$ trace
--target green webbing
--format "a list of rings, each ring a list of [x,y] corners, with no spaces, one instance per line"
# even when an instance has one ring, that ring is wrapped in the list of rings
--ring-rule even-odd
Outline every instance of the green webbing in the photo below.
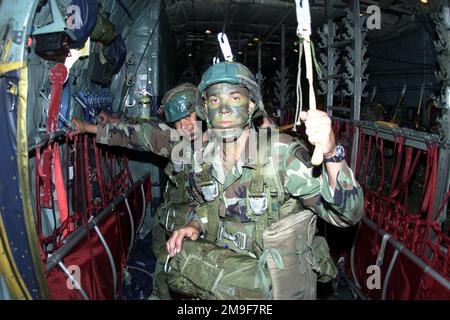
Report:
[[[217,239],[217,235],[219,230],[219,200],[222,194],[221,185],[217,182],[218,191],[218,195],[213,201],[209,202],[205,202],[206,208],[202,206],[202,208],[207,210],[206,216],[208,220],[207,225],[206,239],[214,243]],[[213,178],[209,171],[209,166],[204,162],[202,166],[201,183],[202,185],[213,182]]]
[[[284,266],[280,251],[274,248],[268,248],[263,251],[263,253],[259,259],[258,264],[258,269],[255,281],[255,287],[258,287],[260,283],[262,283],[264,291],[270,297],[270,279],[266,275],[264,271],[266,267],[267,261],[268,256],[271,255],[273,260],[275,264],[278,269],[283,270]]]

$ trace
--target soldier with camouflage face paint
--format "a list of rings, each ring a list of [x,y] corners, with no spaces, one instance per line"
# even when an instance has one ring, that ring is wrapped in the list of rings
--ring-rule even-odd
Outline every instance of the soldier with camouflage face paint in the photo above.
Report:
[[[315,299],[315,275],[311,270],[321,273],[317,263],[328,249],[314,242],[315,219],[317,215],[335,226],[344,227],[356,224],[363,217],[363,191],[336,145],[330,118],[318,109],[301,113],[309,140],[312,144],[321,143],[327,163],[317,169],[312,166],[309,153],[303,144],[289,135],[272,133],[265,143],[260,143],[261,132],[252,140],[254,132],[250,127],[251,118],[256,110],[263,110],[260,92],[252,73],[242,64],[231,62],[223,62],[212,66],[203,74],[199,89],[204,99],[204,106],[197,109],[197,114],[207,122],[209,135],[201,150],[195,150],[193,168],[195,189],[202,194],[205,201],[190,214],[190,223],[174,232],[166,245],[169,257],[175,257],[170,261],[169,284],[172,290],[204,299],[268,299],[272,298]],[[271,244],[270,231],[279,223],[288,231],[291,223],[283,223],[291,217],[296,217],[293,232],[294,237],[275,245]],[[289,289],[292,294],[283,296],[283,290],[289,288],[277,288],[286,269],[300,273],[299,280],[292,285],[300,285]],[[284,254],[286,249],[292,258],[289,263]],[[290,286],[289,279],[283,284]]]
[[[76,128],[71,135],[87,132],[95,133],[97,143],[124,147],[135,150],[149,151],[164,157],[170,157],[171,151],[175,150],[188,152],[192,149],[191,144],[197,138],[201,137],[201,122],[197,121],[195,110],[198,99],[197,87],[189,83],[184,83],[173,88],[166,93],[162,100],[166,123],[154,120],[149,121],[136,118],[125,118],[121,119],[115,118],[103,112],[99,115],[100,124],[96,125],[81,121],[75,118],[72,122]],[[169,178],[164,195],[164,203],[157,209],[158,222],[152,230],[153,234],[152,248],[157,258],[157,263],[155,273],[155,294],[162,299],[170,299],[170,294],[166,283],[165,274],[161,272],[165,257],[165,243],[172,230],[185,225],[187,215],[204,199],[189,185],[189,172],[192,168],[191,161],[182,162],[190,155],[183,155],[186,157],[177,157],[172,159],[164,170]],[[179,141],[178,134],[184,138]],[[173,127],[178,130],[175,133]]]

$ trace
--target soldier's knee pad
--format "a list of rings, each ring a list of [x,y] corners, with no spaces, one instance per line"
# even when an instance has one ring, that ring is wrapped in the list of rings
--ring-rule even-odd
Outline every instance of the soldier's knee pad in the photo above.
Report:
[[[264,299],[268,298],[267,294],[260,283],[256,280],[258,269],[258,260],[250,256],[234,252],[228,249],[222,248],[212,243],[202,239],[196,241],[184,241],[182,250],[171,262],[172,269],[168,276],[168,281],[169,285],[173,290],[187,294],[192,294],[192,285],[196,291],[196,296],[202,299]]]

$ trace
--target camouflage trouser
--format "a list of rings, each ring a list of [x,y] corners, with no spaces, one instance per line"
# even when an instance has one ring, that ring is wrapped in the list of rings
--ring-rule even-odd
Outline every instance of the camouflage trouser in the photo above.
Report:
[[[338,273],[338,270],[330,254],[329,247],[325,238],[320,236],[315,236],[312,244],[313,248],[312,249],[316,264],[316,270],[318,274],[317,277],[317,281],[324,283],[328,282],[331,280],[335,279]]]
[[[155,294],[161,299],[171,299],[167,283],[166,275],[163,271],[164,264],[167,256],[166,246],[166,242],[174,230],[183,226],[186,224],[187,217],[191,210],[191,204],[180,202],[166,202],[157,209],[157,222],[153,229],[153,234],[152,249],[157,260],[156,263],[154,279],[154,285],[153,285]]]
[[[168,282],[171,289],[176,292],[202,299],[269,299],[270,295],[258,279],[260,270],[264,273],[264,278],[269,278],[266,268],[258,269],[258,259],[252,257],[248,255],[237,253],[229,249],[223,248],[205,240],[200,239],[196,241],[187,240],[183,242],[183,246],[181,252],[173,258],[170,264],[171,270],[168,274]]]

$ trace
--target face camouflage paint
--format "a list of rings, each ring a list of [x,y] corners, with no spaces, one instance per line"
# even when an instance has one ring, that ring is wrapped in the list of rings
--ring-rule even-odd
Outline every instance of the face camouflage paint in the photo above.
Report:
[[[212,128],[221,129],[244,128],[248,121],[249,117],[249,90],[241,86],[225,83],[213,85],[206,90],[207,108],[207,116]]]

